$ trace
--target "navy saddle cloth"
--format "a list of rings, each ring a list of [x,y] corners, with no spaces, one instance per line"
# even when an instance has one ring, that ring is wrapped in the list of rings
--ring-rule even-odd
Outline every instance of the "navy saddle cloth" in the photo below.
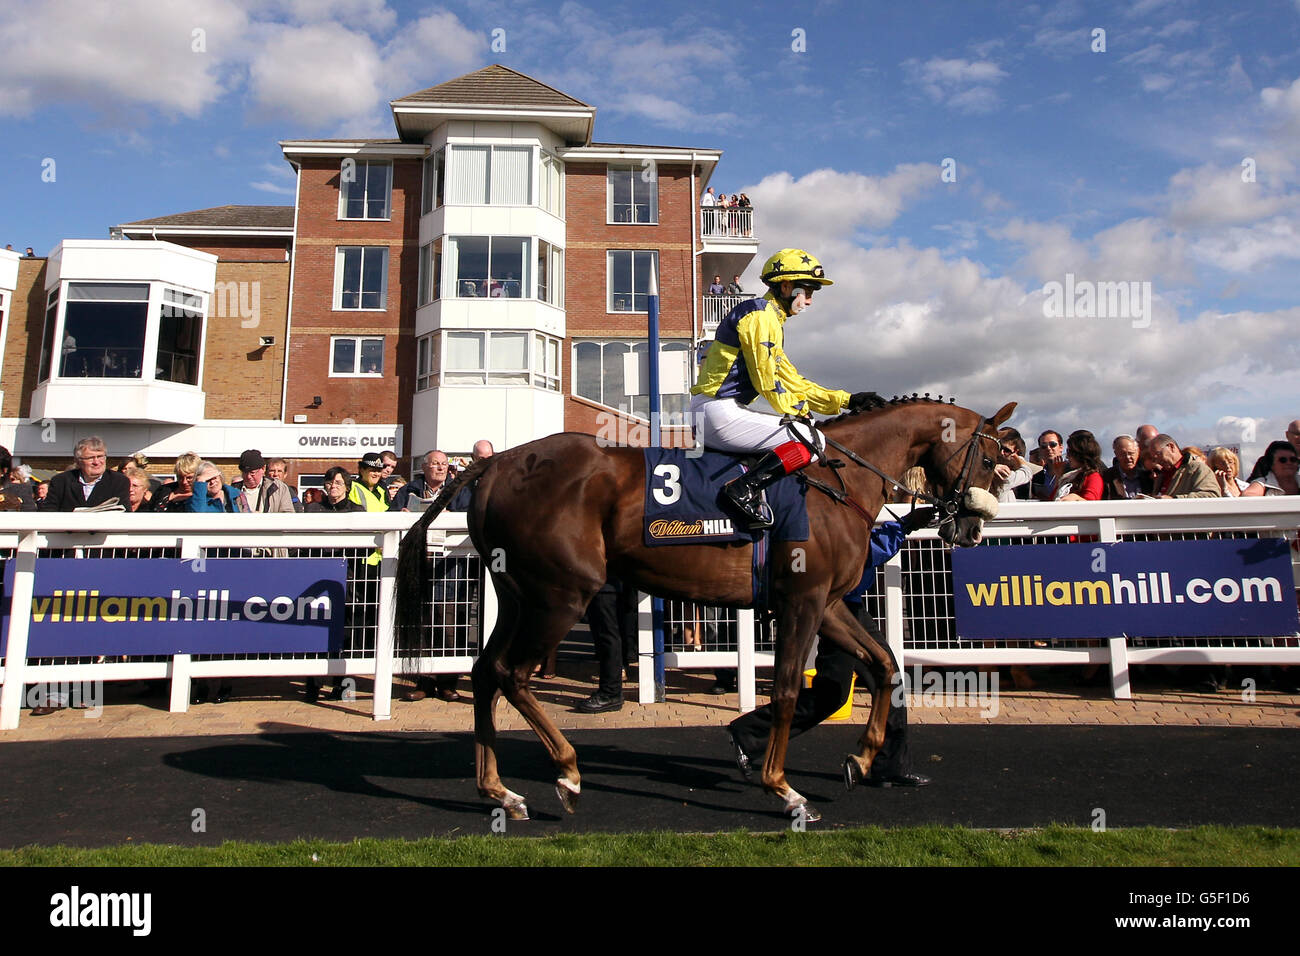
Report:
[[[647,546],[712,543],[752,543],[762,532],[750,532],[736,516],[725,510],[719,502],[719,493],[723,484],[745,472],[740,459],[731,455],[713,452],[688,456],[684,449],[648,448],[644,450],[646,470],[644,540]],[[766,488],[767,501],[773,511],[775,524],[770,533],[772,541],[805,541],[810,535],[803,482],[788,477]]]

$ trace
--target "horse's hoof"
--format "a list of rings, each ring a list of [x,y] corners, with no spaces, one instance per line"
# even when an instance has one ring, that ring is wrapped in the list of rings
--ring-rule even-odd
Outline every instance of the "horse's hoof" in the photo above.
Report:
[[[856,759],[851,755],[845,757],[843,768],[843,776],[846,789],[851,792],[857,784],[861,783],[863,779],[860,767]]]
[[[821,821],[823,815],[808,803],[798,805],[791,809],[790,814],[793,819],[797,820],[801,819],[806,823],[816,823]]]
[[[530,819],[525,800],[522,796],[511,791],[507,791],[506,796],[502,799],[501,804],[506,813],[508,819],[515,821],[526,821]]]
[[[575,813],[580,794],[580,785],[571,783],[565,778],[559,778],[556,783],[555,789],[565,812],[571,814]]]

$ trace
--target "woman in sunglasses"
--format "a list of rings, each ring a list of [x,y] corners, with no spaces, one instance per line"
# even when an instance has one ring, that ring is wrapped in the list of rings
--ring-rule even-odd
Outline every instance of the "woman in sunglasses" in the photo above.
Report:
[[[1064,475],[1058,489],[1055,501],[1101,501],[1104,485],[1101,473],[1105,467],[1101,457],[1100,446],[1091,432],[1083,429],[1072,432],[1066,443],[1066,459],[1073,470]]]
[[[1273,441],[1267,448],[1265,453],[1257,462],[1251,473],[1249,486],[1241,493],[1241,497],[1256,496],[1294,495],[1300,494],[1300,485],[1297,481],[1297,472],[1300,462],[1295,448],[1288,441]]]

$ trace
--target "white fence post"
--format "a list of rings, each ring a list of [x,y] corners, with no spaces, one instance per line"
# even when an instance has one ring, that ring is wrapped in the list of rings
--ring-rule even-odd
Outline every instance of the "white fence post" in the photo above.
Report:
[[[28,639],[30,628],[38,532],[31,530],[21,533],[15,557],[15,569],[10,619],[6,652],[5,682],[0,688],[0,730],[17,729],[25,688],[25,678]]]
[[[737,685],[739,697],[739,709],[742,714],[756,709],[755,631],[756,622],[753,608],[744,608],[737,611],[737,640],[738,652]]]
[[[395,531],[383,532],[381,543],[381,575],[378,596],[376,646],[373,704],[373,719],[377,721],[391,719],[391,708],[394,649],[393,620],[394,616],[395,579],[400,533]]]
[[[638,702],[642,704],[655,704],[655,661],[654,657],[652,599],[648,593],[638,592]]]

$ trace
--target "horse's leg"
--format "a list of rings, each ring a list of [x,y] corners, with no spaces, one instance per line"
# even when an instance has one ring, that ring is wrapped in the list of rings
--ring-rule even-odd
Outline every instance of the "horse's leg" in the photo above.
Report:
[[[498,801],[511,819],[528,820],[528,811],[523,797],[505,788],[499,777],[495,748],[496,744],[495,711],[501,692],[500,660],[513,641],[520,617],[517,599],[503,588],[498,590],[499,599],[498,618],[489,640],[474,664],[471,675],[474,704],[475,748],[477,784],[480,795]]]
[[[859,623],[845,604],[836,601],[827,611],[822,623],[821,635],[863,660],[871,671],[876,684],[872,699],[871,713],[859,742],[859,753],[846,756],[844,770],[846,786],[850,789],[868,776],[872,764],[884,743],[896,670],[893,656],[887,648],[878,643],[868,630]]]
[[[822,614],[822,602],[814,598],[801,597],[783,604],[778,613],[774,688],[772,698],[773,722],[763,766],[762,782],[765,789],[781,798],[788,813],[812,823],[820,820],[820,814],[808,806],[806,799],[788,784],[785,774],[785,763],[790,731],[803,668]]]
[[[505,665],[498,670],[499,690],[538,735],[547,749],[559,773],[556,784],[556,792],[566,812],[574,813],[580,792],[580,775],[577,768],[576,751],[546,714],[529,687],[532,672],[537,660],[559,644],[581,617],[585,606],[576,595],[574,604],[568,607],[552,608],[530,605],[521,608],[521,616],[530,623],[532,634],[526,638],[521,631],[503,659]]]

